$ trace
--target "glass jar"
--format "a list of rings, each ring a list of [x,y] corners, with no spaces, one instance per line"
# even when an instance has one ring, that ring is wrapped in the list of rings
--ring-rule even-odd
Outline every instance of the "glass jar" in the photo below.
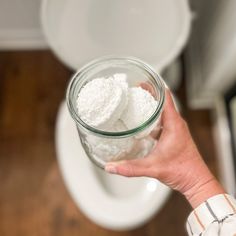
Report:
[[[82,145],[89,158],[97,165],[103,169],[107,161],[118,161],[126,159],[130,159],[141,158],[147,155],[151,151],[156,140],[161,131],[161,118],[165,97],[165,86],[163,81],[159,75],[147,64],[135,58],[123,57],[105,57],[91,62],[75,73],[70,82],[67,89],[67,104],[71,115],[75,122]],[[149,91],[157,102],[157,106],[154,112],[145,122],[134,128],[129,130],[121,130],[116,131],[116,127],[112,128],[112,131],[100,130],[85,123],[79,116],[77,110],[77,102],[78,94],[85,84],[94,79],[103,77],[106,78],[110,77],[118,73],[126,74],[129,87],[133,87],[140,86]]]

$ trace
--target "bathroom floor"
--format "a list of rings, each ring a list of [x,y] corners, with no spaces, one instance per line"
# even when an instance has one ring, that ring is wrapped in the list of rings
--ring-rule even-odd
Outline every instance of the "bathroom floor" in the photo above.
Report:
[[[186,235],[185,226],[185,221],[191,209],[187,202],[180,194],[173,192],[165,206],[150,222],[135,230],[123,232],[115,232],[103,229],[91,222],[79,211],[66,190],[57,163],[54,142],[55,121],[58,107],[64,97],[65,89],[72,72],[60,63],[48,50],[40,51],[0,52],[0,187],[0,236],[36,236],[40,235],[47,236],[51,235],[62,236],[74,235],[121,236],[152,236],[163,235],[167,236],[180,235]],[[189,111],[183,103],[183,113],[188,122],[194,138],[210,169],[217,175],[217,166],[212,135],[212,124],[210,118],[210,112],[206,110]],[[177,93],[182,102],[186,101],[183,84]]]

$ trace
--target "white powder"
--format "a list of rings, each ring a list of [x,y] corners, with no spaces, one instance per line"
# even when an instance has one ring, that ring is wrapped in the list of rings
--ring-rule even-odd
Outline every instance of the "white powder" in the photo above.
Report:
[[[94,156],[105,161],[116,160],[120,159],[124,156],[131,151],[134,145],[134,139],[129,137],[128,138],[120,139],[115,139],[103,138],[95,136],[89,136],[88,135],[87,140],[90,146],[90,148]],[[118,132],[122,131],[127,130],[127,128],[121,120],[118,120],[112,127],[109,131],[114,132]]]
[[[126,106],[127,102],[127,93],[128,85],[126,81],[126,74],[117,74],[113,77],[107,78],[98,78],[91,81],[86,84],[81,90],[78,96],[77,103],[78,114],[83,121],[89,125],[102,129],[106,128],[112,125],[115,121],[119,119],[122,113]]]
[[[128,129],[132,129],[137,127],[149,119],[154,112],[157,106],[157,102],[153,97],[148,91],[143,89],[140,87],[132,87],[134,88],[129,88],[128,95],[128,104],[121,117],[122,121],[124,122]],[[143,131],[135,135],[135,138],[140,139],[141,139],[149,135],[153,129],[154,129],[159,121],[159,119],[157,119],[151,126],[147,128]]]
[[[82,120],[88,124],[97,128],[112,132],[116,132],[128,130],[137,127],[146,121],[154,112],[157,106],[157,102],[149,92],[139,87],[128,88],[128,85],[125,74],[115,74],[111,77],[107,78],[96,78],[86,84],[81,90],[78,96],[77,103],[78,114]],[[92,153],[97,158],[106,161],[117,160],[122,158],[134,148],[136,142],[134,137],[122,138],[105,138],[89,135],[86,138]],[[148,135],[151,131],[150,129],[143,131],[138,138],[141,138]]]
[[[149,92],[145,90],[140,87],[132,87],[134,88],[129,88],[128,95],[129,93],[128,103],[127,107],[123,113],[121,118],[129,130],[137,127],[149,119],[154,112],[157,106],[157,102]]]

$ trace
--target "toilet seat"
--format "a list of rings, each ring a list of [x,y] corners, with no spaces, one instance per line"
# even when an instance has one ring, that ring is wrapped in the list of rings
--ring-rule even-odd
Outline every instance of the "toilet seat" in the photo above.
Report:
[[[99,225],[106,228],[116,230],[125,230],[134,228],[143,224],[151,218],[164,204],[170,193],[170,189],[155,179],[143,177],[141,178],[128,178],[109,174],[102,170],[92,164],[82,148],[74,122],[70,116],[65,103],[63,101],[58,113],[56,129],[56,144],[57,156],[64,181],[74,201],[86,216]]]

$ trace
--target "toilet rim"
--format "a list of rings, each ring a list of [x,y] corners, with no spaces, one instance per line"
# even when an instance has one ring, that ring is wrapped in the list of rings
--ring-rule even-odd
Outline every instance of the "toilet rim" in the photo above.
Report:
[[[80,144],[77,132],[72,119],[69,115],[64,102],[62,103],[58,112],[56,128],[56,144],[57,156],[61,172],[66,185],[73,199],[85,215],[101,226],[116,230],[132,229],[146,222],[163,206],[169,195],[170,189],[159,182],[155,180],[157,185],[155,191],[151,192],[146,190],[136,197],[133,197],[129,199],[121,199],[115,198],[108,194],[98,181],[91,167],[91,163],[88,158],[77,158],[73,157],[73,152],[75,155],[76,149],[80,151],[81,154],[85,155],[84,149],[78,149],[78,145]],[[86,183],[78,184],[78,179],[86,179]],[[70,138],[66,136],[64,132],[66,129],[70,134]],[[152,178],[143,178],[144,181],[154,181]],[[66,147],[70,143],[70,148]],[[79,171],[77,165],[80,164]],[[94,196],[96,196],[96,201],[94,201]]]

